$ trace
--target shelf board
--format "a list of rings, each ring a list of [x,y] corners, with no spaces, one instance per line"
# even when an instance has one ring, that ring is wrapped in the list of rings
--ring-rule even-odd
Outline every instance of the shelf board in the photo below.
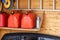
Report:
[[[11,30],[19,30],[30,31],[38,31],[40,29],[28,29],[16,28],[10,28],[4,27],[0,27],[0,29]]]

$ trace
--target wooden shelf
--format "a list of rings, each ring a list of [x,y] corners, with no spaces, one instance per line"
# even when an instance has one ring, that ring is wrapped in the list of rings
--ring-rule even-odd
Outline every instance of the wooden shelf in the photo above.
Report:
[[[10,28],[4,27],[0,27],[0,29],[9,30],[18,30],[22,31],[20,30],[29,31],[37,31],[40,30],[35,28],[33,29],[28,29],[16,28]]]

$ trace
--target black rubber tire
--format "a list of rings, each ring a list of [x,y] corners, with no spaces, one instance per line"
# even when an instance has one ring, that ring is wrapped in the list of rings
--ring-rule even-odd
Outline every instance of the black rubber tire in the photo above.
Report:
[[[11,3],[9,8],[4,8],[8,10],[14,9],[13,8],[14,3],[13,0],[10,0]]]

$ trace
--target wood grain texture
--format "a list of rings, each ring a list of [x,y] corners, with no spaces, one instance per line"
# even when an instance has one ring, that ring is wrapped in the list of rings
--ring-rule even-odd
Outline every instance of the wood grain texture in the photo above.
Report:
[[[40,0],[31,0],[31,9],[39,9],[40,7]]]
[[[18,4],[20,9],[24,9],[22,8],[27,9],[28,7],[28,0],[18,0]]]
[[[46,9],[52,9],[53,5],[52,3],[54,2],[51,0],[43,0],[43,9],[44,9],[48,10]]]
[[[41,30],[41,33],[53,35],[58,36],[60,36],[59,33],[60,35],[60,12],[45,12],[45,15],[43,23]]]
[[[0,1],[0,12],[2,9],[2,3]]]
[[[56,4],[55,2],[56,6],[56,9],[60,9],[60,0],[56,0]]]

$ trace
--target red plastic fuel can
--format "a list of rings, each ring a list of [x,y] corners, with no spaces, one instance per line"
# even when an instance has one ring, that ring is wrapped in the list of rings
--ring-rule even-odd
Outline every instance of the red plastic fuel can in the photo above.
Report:
[[[8,20],[8,16],[5,12],[1,12],[0,10],[0,27],[7,27]]]
[[[34,13],[30,11],[26,13],[23,13],[21,23],[21,28],[28,29],[30,29],[35,28],[36,24],[36,17]]]
[[[8,19],[8,27],[11,28],[19,28],[21,25],[21,14],[17,11],[15,9],[14,14],[10,14],[9,18]]]

